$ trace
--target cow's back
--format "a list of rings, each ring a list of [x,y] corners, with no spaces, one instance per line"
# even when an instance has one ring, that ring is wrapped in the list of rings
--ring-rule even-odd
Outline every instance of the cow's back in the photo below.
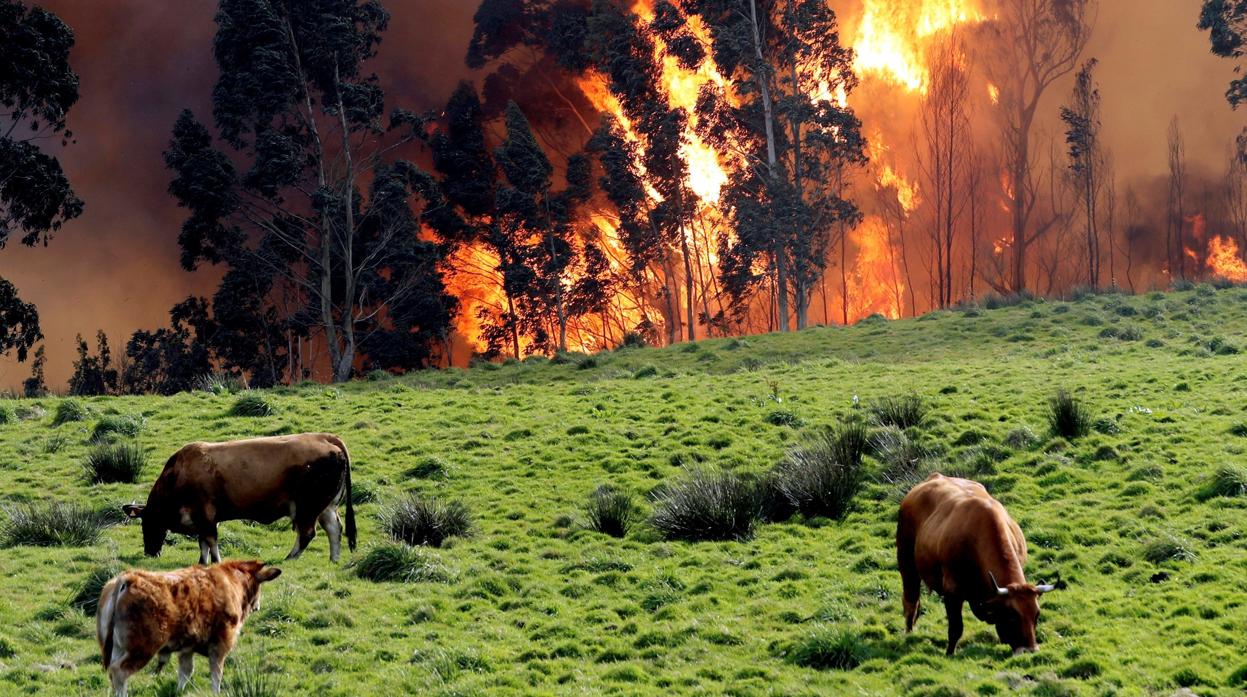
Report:
[[[950,578],[955,583],[963,571],[974,576],[966,581],[977,582],[984,559],[1015,558],[1019,565],[1025,563],[1026,551],[1021,530],[1004,509],[979,483],[963,479],[943,476],[937,473],[913,489],[902,501],[898,529],[898,544],[907,544],[913,555],[913,563],[930,586],[939,590]]]
[[[166,467],[174,489],[199,493],[219,510],[217,518],[252,517],[262,521],[288,514],[290,501],[297,492],[300,478],[310,471],[339,468],[346,464],[346,456],[337,437],[330,434],[310,433],[247,439],[220,443],[191,443],[179,450]]]

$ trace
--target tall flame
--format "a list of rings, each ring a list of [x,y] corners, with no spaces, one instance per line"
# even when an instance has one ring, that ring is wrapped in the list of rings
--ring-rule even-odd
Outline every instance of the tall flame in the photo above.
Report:
[[[981,22],[986,19],[972,0],[909,0],[903,3],[892,0],[865,0],[853,48],[856,52],[855,69],[860,73],[872,73],[909,91],[926,93],[928,81],[925,50],[926,39],[961,24]]]

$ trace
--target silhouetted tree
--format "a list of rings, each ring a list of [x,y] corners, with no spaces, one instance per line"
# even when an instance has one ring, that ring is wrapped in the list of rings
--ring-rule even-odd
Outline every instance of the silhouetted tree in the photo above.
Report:
[[[375,55],[389,17],[376,0],[223,0],[218,11],[214,50],[220,75],[213,93],[213,118],[218,134],[233,154],[228,156],[213,145],[211,134],[188,111],[179,116],[165,162],[175,175],[169,190],[190,213],[180,236],[184,267],[192,269],[201,261],[226,264],[233,269],[265,270],[254,301],[233,290],[214,298],[214,316],[224,332],[230,331],[226,313],[260,318],[264,327],[280,325],[271,295],[279,288],[298,295],[309,312],[301,314],[326,345],[334,381],[352,376],[363,328],[384,322],[384,307],[401,302],[417,289],[438,289],[438,247],[407,244],[397,238],[412,233],[411,220],[441,206],[440,194],[412,163],[394,157],[401,147],[424,140],[426,119],[395,109],[383,124],[384,96],[375,75],[364,73],[364,63]],[[263,372],[253,385],[276,379],[287,338],[275,342],[266,330],[251,342],[266,354],[254,360],[235,357],[234,364]],[[375,202],[362,186],[385,171],[388,184],[406,188],[409,213],[396,217],[392,202]],[[241,324],[229,350],[242,350]],[[426,263],[411,263],[411,254],[433,255]],[[427,327],[430,335],[440,335],[446,327]]]
[[[80,334],[75,337],[78,359],[73,362],[73,372],[69,380],[69,392],[73,395],[85,396],[104,395],[114,393],[118,386],[119,373],[112,365],[111,354],[106,334],[101,329],[97,334],[97,355],[91,355],[87,344]]]
[[[40,345],[35,351],[31,374],[23,383],[23,392],[26,397],[41,397],[48,393],[45,376],[46,355],[44,346]]]
[[[129,363],[121,378],[123,391],[140,394],[149,393],[172,394],[193,389],[195,379],[211,372],[213,368],[210,347],[214,344],[215,323],[209,315],[208,302],[202,298],[191,297],[173,306],[170,312],[171,326],[150,332],[145,330],[134,331],[125,348]]]
[[[1211,51],[1216,55],[1241,61],[1245,53],[1244,49],[1247,44],[1247,0],[1204,0],[1198,25],[1199,29],[1210,32]],[[1231,81],[1226,93],[1226,99],[1232,107],[1236,108],[1247,99],[1247,74]],[[1247,128],[1238,138],[1240,157],[1247,157]],[[1235,72],[1242,73],[1242,63],[1235,68]]]
[[[23,245],[45,244],[63,223],[80,215],[84,204],[75,194],[57,159],[39,148],[36,143],[58,137],[63,147],[74,138],[66,126],[66,114],[78,98],[79,80],[67,62],[75,39],[72,30],[54,14],[38,7],[28,7],[18,0],[0,0],[0,197],[0,250],[14,234]],[[30,348],[41,338],[36,307],[20,300],[13,285],[0,277],[0,355],[15,350],[18,361],[24,361]]]

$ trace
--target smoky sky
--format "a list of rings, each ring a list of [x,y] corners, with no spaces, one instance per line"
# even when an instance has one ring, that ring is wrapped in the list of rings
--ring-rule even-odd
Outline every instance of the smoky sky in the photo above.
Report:
[[[48,381],[53,390],[63,390],[74,355],[74,335],[80,333],[94,345],[95,330],[106,330],[115,356],[135,329],[165,326],[169,307],[191,294],[210,294],[220,273],[210,268],[191,274],[179,269],[176,238],[184,214],[167,194],[168,176],[161,159],[175,118],[184,107],[210,121],[209,98],[217,74],[211,51],[216,3],[200,1],[154,2],[147,0],[40,0],[73,28],[77,38],[70,62],[81,78],[81,98],[68,117],[77,142],[56,152],[86,211],[56,234],[48,246],[31,249],[12,244],[0,251],[0,275],[14,282],[23,298],[38,305],[48,354]],[[1099,58],[1105,139],[1123,181],[1149,182],[1165,175],[1165,131],[1175,113],[1182,124],[1191,171],[1219,177],[1234,137],[1247,119],[1229,109],[1223,96],[1234,65],[1209,54],[1207,36],[1195,28],[1201,0],[1101,0],[1096,26],[1086,55]],[[473,76],[462,64],[477,0],[388,0],[391,23],[374,65],[391,105],[426,111],[442,105],[458,80]],[[29,372],[28,365],[0,357],[0,388],[15,387]],[[1071,87],[1068,79],[1050,88],[1040,109],[1053,115]],[[860,10],[859,0],[831,0],[849,23]],[[1055,132],[1054,118],[1044,121],[1050,135]]]

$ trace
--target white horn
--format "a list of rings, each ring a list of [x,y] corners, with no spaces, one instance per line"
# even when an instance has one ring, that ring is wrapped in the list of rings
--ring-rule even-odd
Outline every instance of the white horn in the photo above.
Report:
[[[1054,590],[1057,586],[1050,584],[1041,584],[1036,586],[1036,591],[1041,594]]]
[[[1009,595],[1009,590],[1006,588],[1000,588],[993,574],[989,571],[989,576],[995,589],[997,595],[1003,597]]]

